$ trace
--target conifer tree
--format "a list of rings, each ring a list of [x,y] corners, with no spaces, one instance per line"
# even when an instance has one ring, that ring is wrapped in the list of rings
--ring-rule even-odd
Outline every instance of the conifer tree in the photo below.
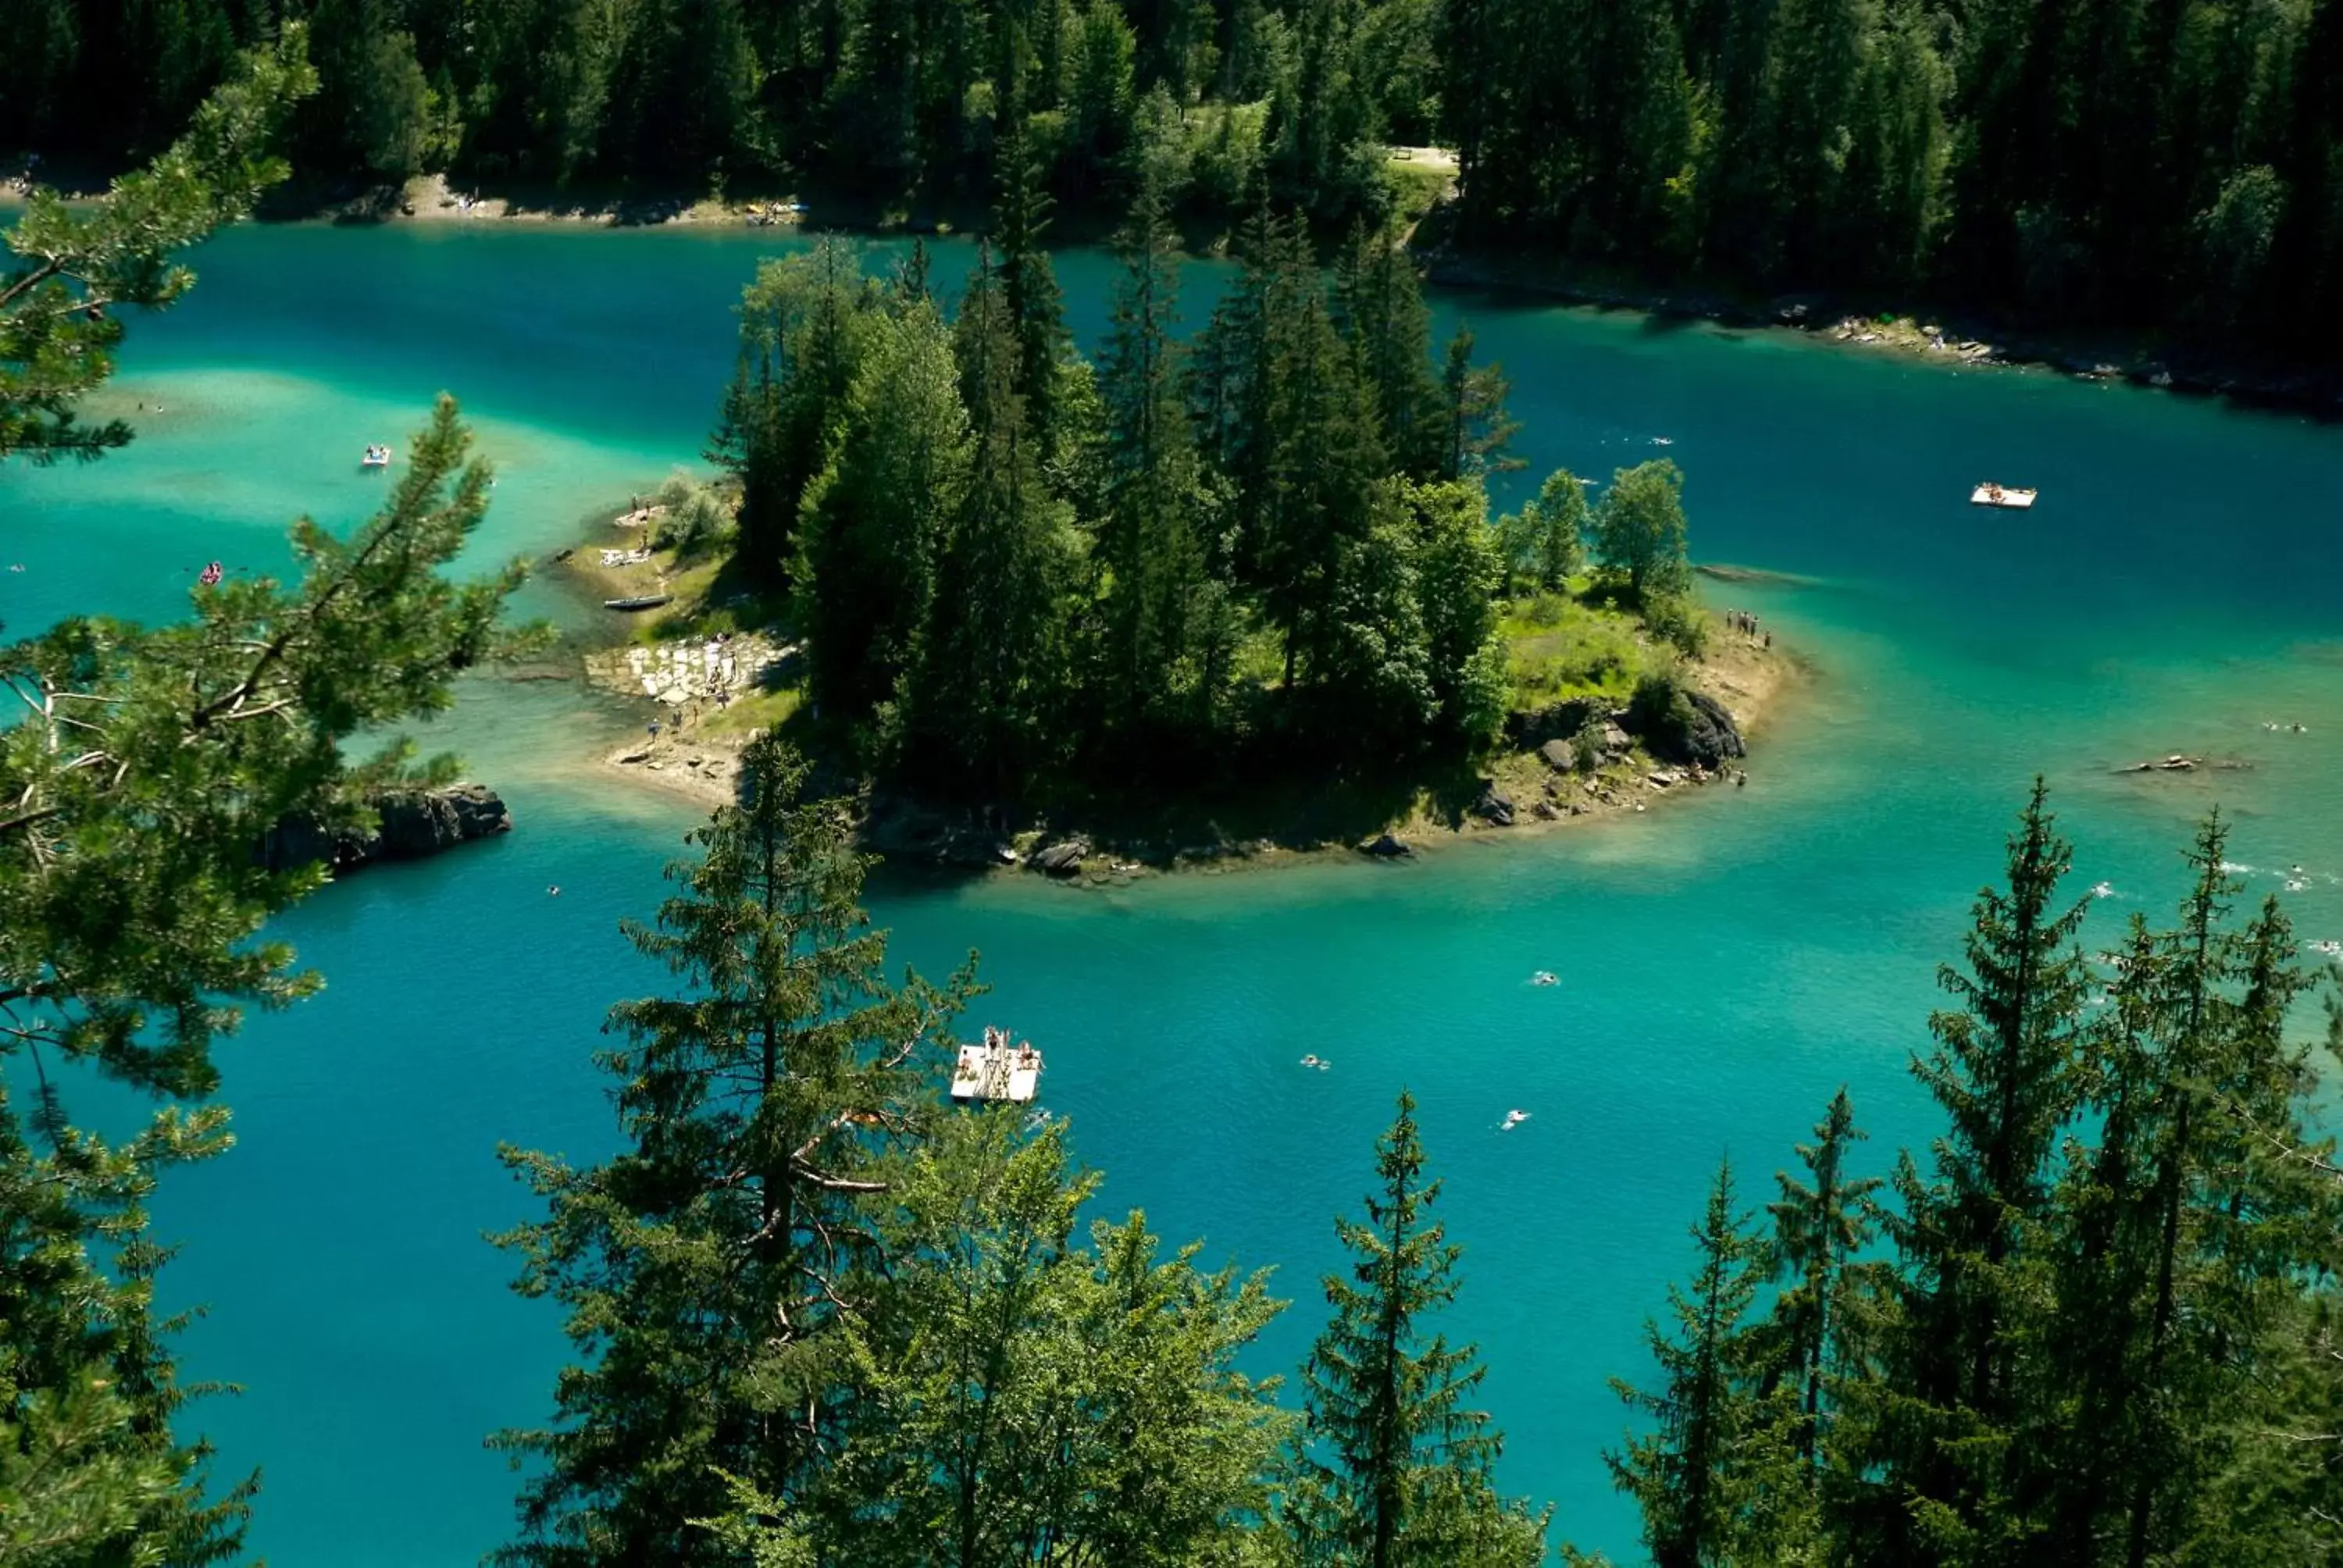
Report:
[[[1846,1346],[1863,1258],[1876,1231],[1874,1193],[1884,1184],[1878,1177],[1858,1177],[1846,1171],[1846,1157],[1866,1135],[1855,1125],[1850,1098],[1842,1086],[1814,1131],[1815,1141],[1795,1147],[1806,1175],[1804,1181],[1785,1171],[1776,1176],[1782,1197],[1767,1206],[1775,1226],[1769,1260],[1774,1280],[1783,1285],[1762,1338],[1771,1374],[1790,1390],[1797,1411],[1795,1442],[1799,1458],[1810,1470],[1823,1458],[1833,1385],[1851,1372]]]
[[[1527,1567],[1544,1558],[1544,1520],[1496,1494],[1490,1473],[1503,1440],[1486,1413],[1463,1405],[1484,1375],[1473,1346],[1451,1346],[1428,1321],[1454,1299],[1459,1251],[1430,1212],[1441,1183],[1427,1178],[1411,1095],[1402,1091],[1393,1126],[1377,1141],[1377,1188],[1367,1197],[1365,1221],[1337,1220],[1337,1231],[1353,1260],[1348,1276],[1328,1275],[1323,1285],[1334,1315],[1303,1370],[1305,1422],[1282,1511],[1283,1523],[1302,1563],[1353,1568]]]
[[[1701,1221],[1692,1231],[1698,1261],[1689,1287],[1670,1289],[1672,1329],[1648,1322],[1645,1337],[1662,1375],[1659,1388],[1646,1392],[1618,1379],[1612,1384],[1624,1402],[1651,1420],[1654,1430],[1605,1457],[1619,1488],[1634,1495],[1643,1513],[1644,1540],[1656,1568],[1713,1568],[1783,1560],[1783,1533],[1800,1519],[1794,1441],[1785,1432],[1795,1411],[1794,1390],[1769,1397],[1759,1392],[1756,1346],[1749,1319],[1770,1267],[1765,1247],[1750,1232],[1748,1216],[1736,1208],[1729,1161],[1721,1162]]]
[[[811,698],[830,717],[857,721],[896,693],[920,629],[932,613],[940,557],[968,484],[969,436],[949,331],[930,301],[920,298],[897,307],[874,327],[840,413],[829,465],[804,492],[794,588],[799,623],[807,632]]]
[[[1183,719],[1208,727],[1214,717],[1225,657],[1214,646],[1210,617],[1201,613],[1211,564],[1202,534],[1210,506],[1187,409],[1182,357],[1172,333],[1177,309],[1175,245],[1156,186],[1143,182],[1120,243],[1125,272],[1116,285],[1099,385],[1109,419],[1107,494],[1099,564],[1107,575],[1101,608],[1105,645],[1104,690],[1112,723],[1127,728],[1150,718]]]
[[[1851,1513],[1857,1552],[1913,1563],[1985,1561],[2019,1550],[2040,1522],[2009,1502],[2026,1487],[2020,1472],[2032,1457],[2018,1439],[2026,1411],[2024,1352],[2043,1327],[2048,1260],[2044,1235],[2051,1159],[2059,1130],[2079,1104],[2075,1040],[2087,976],[2071,944],[2086,906],[2059,906],[2059,885],[2071,862],[2038,779],[2008,845],[2006,887],[1979,894],[1965,970],[1943,969],[1939,981],[1962,1005],[1931,1017],[1936,1049],[1912,1069],[1946,1112],[1950,1127],[1932,1146],[1928,1174],[1906,1153],[1894,1172],[1897,1206],[1884,1220],[1902,1262],[1876,1336],[1881,1377],[1859,1389],[1859,1468],[1865,1476]]]
[[[246,1006],[283,1007],[317,989],[284,942],[257,940],[265,921],[327,879],[316,864],[272,870],[254,851],[287,818],[363,828],[372,793],[391,784],[445,781],[449,763],[418,766],[402,741],[350,756],[355,736],[446,707],[454,675],[500,650],[494,620],[519,570],[468,584],[441,575],[484,517],[490,477],[445,399],[377,515],[340,538],[303,518],[292,540],[305,574],[290,588],[259,577],[195,588],[192,618],[163,628],[78,616],[0,650],[0,681],[28,715],[0,738],[0,785],[14,807],[0,834],[0,1003],[9,1010],[0,1065],[31,1080],[21,1103],[0,1075],[0,1543],[11,1562],[204,1563],[238,1553],[252,1482],[207,1496],[208,1447],[174,1431],[185,1402],[209,1389],[178,1382],[169,1343],[186,1320],[156,1313],[152,1292],[171,1250],[151,1235],[149,1201],[165,1171],[221,1153],[230,1141],[212,1050]],[[165,1103],[141,1130],[116,1140],[75,1126],[66,1090],[93,1077]]]
[[[907,730],[937,741],[940,784],[973,791],[1013,787],[1055,751],[1054,722],[1064,700],[1070,670],[1067,597],[1079,562],[1070,508],[1046,490],[1024,401],[1017,390],[1020,357],[1016,327],[1000,276],[982,251],[954,328],[955,355],[970,428],[970,479],[940,554],[935,607],[913,656],[905,694]]]
[[[1414,478],[1433,478],[1453,470],[1447,461],[1451,434],[1442,387],[1433,377],[1430,362],[1430,317],[1412,258],[1393,235],[1356,230],[1341,260],[1335,281],[1337,323],[1358,363],[1360,376],[1371,390],[1392,458],[1400,471]]]
[[[1043,238],[1049,225],[1050,200],[1014,101],[997,155],[999,190],[994,226],[999,249],[997,274],[1017,353],[1013,389],[1023,404],[1029,427],[1048,450],[1057,435],[1058,376],[1071,342],[1063,321],[1062,296]]]
[[[581,1361],[558,1378],[554,1426],[500,1434],[494,1442],[543,1463],[521,1492],[522,1538],[498,1553],[503,1562],[562,1564],[724,1562],[719,1538],[693,1523],[725,1512],[727,1474],[797,1509],[814,1491],[843,1433],[852,1378],[846,1320],[870,1302],[887,1269],[887,1209],[907,1153],[930,1133],[945,1030],[973,986],[967,970],[940,990],[910,975],[898,986],[884,974],[886,940],[858,906],[867,866],[847,802],[802,799],[807,765],[769,735],[744,753],[744,799],[691,835],[701,857],[669,869],[683,889],[665,903],[656,927],[627,926],[634,943],[679,976],[678,993],[619,1004],[610,1020],[626,1040],[598,1058],[612,1078],[628,1147],[607,1163],[580,1170],[552,1155],[506,1149],[503,1158],[548,1208],[499,1240],[522,1258],[519,1291],[561,1302]]]
[[[1271,229],[1254,365],[1249,370],[1259,419],[1252,488],[1243,497],[1264,613],[1284,640],[1287,697],[1304,711],[1336,683],[1335,641],[1343,618],[1357,624],[1356,601],[1413,600],[1393,577],[1399,563],[1395,549],[1371,538],[1373,485],[1387,467],[1383,437],[1369,392],[1334,331],[1314,265],[1298,225]]]
[[[1453,479],[1475,479],[1522,467],[1522,462],[1507,453],[1508,443],[1520,426],[1507,412],[1505,400],[1511,388],[1500,365],[1476,366],[1472,362],[1474,339],[1469,327],[1461,326],[1448,345],[1442,387],[1447,428],[1439,477]]]
[[[795,533],[806,489],[829,463],[832,423],[850,388],[879,297],[864,282],[854,256],[843,242],[826,236],[806,254],[760,265],[756,279],[742,291],[739,359],[706,455],[733,476],[742,490],[735,558],[753,580],[772,588],[783,587],[797,556]]]
[[[1092,1223],[1081,1241],[1076,1212],[1096,1194],[1097,1179],[1071,1170],[1061,1123],[1025,1136],[1014,1111],[954,1118],[908,1172],[901,1189],[901,1258],[862,1335],[861,1356],[870,1372],[835,1483],[841,1506],[826,1511],[819,1534],[840,1561],[882,1568],[1121,1565],[1178,1568],[1237,1553],[1262,1504],[1267,1467],[1291,1419],[1274,1410],[1269,1389],[1235,1372],[1233,1359],[1276,1312],[1262,1276],[1199,1270],[1193,1246],[1163,1257],[1141,1214]]]
[[[2132,1245],[2139,1263],[2137,1367],[2124,1403],[2134,1446],[2117,1450],[2126,1475],[2122,1562],[2133,1568],[2222,1536],[2224,1521],[2200,1512],[2214,1478],[2227,1462],[2238,1408],[2258,1381],[2251,1368],[2293,1291],[2283,1281],[2322,1256],[2333,1211],[2277,1151],[2306,1145],[2298,1106],[2311,1081],[2301,1052],[2285,1040],[2286,1014],[2308,983],[2295,962],[2292,929],[2274,897],[2242,933],[2225,928],[2237,884],[2226,861],[2227,829],[2216,813],[2202,827],[2187,856],[2193,881],[2177,930],[2162,941],[2162,993],[2152,1055],[2121,1060],[2153,1075],[2128,1093],[2145,1097],[2146,1154]]]
[[[75,417],[79,400],[110,376],[126,307],[167,308],[196,281],[181,253],[218,227],[248,215],[264,192],[286,179],[289,168],[275,151],[284,126],[317,81],[306,58],[303,28],[288,24],[274,47],[246,55],[233,76],[198,107],[183,135],[150,164],[115,181],[102,201],[71,206],[53,189],[33,187],[22,213],[0,234],[8,259],[0,268],[0,459],[20,452],[43,464],[65,456],[85,458],[130,441],[131,427],[119,418],[87,426]]]

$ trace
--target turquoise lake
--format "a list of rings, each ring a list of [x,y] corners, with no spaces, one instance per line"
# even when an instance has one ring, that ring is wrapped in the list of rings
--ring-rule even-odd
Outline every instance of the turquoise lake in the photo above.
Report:
[[[1317,1329],[1336,1210],[1355,1209],[1395,1091],[1413,1089],[1467,1272],[1449,1330],[1483,1346],[1509,1489],[1557,1503],[1556,1536],[1635,1558],[1635,1520],[1600,1462],[1624,1422],[1604,1376],[1645,1372],[1639,1327],[1687,1262],[1686,1230],[1719,1155],[1730,1151],[1754,1205],[1840,1082],[1853,1088],[1875,1170],[1934,1126],[1904,1070],[2028,778],[2046,774],[2077,851],[2076,896],[2104,879],[2094,930],[2169,904],[2191,821],[2219,802],[2254,896],[2284,890],[2306,940],[2343,936],[2343,427],[2119,387],[1870,357],[1795,338],[1445,296],[1511,374],[1530,477],[1559,464],[1593,476],[1664,453],[1684,467],[1695,558],[1782,574],[1761,584],[1704,582],[1710,601],[1754,609],[1815,666],[1813,681],[1762,733],[1747,786],[1519,843],[1471,842],[1404,867],[1340,863],[1073,892],[1030,878],[877,888],[898,958],[940,971],[974,946],[993,989],[968,1021],[1011,1024],[1050,1053],[1047,1095],[1121,1207],[1218,1258],[1271,1266],[1294,1305],[1261,1348],[1261,1370],[1294,1367]],[[509,1263],[480,1240],[528,1211],[494,1156],[499,1139],[594,1158],[615,1135],[589,1058],[608,1004],[654,982],[615,927],[652,909],[693,809],[595,770],[599,742],[632,719],[564,685],[479,680],[425,742],[457,749],[513,805],[517,830],[491,845],[333,888],[282,923],[328,989],[291,1013],[256,1019],[220,1051],[239,1148],[167,1186],[160,1229],[185,1247],[167,1292],[210,1312],[186,1339],[186,1370],[245,1386],[189,1413],[220,1444],[222,1473],[265,1470],[252,1545],[279,1567],[468,1564],[508,1536],[513,1479],[482,1435],[542,1418],[563,1347],[552,1312],[508,1293]],[[702,230],[627,233],[516,226],[239,229],[200,253],[201,286],[175,314],[136,322],[109,401],[142,425],[136,445],[86,469],[0,468],[0,618],[21,632],[75,608],[169,617],[201,562],[276,568],[292,516],[354,521],[381,482],[354,467],[367,441],[403,441],[442,387],[460,396],[501,476],[481,558],[542,553],[579,538],[586,518],[696,457],[730,361],[730,304],[771,236]],[[1079,252],[1059,263],[1077,335],[1096,340],[1111,264]],[[2191,775],[2118,776],[2116,766],[2179,749],[2252,765]],[[1972,510],[1968,487],[1983,477],[2042,487],[2033,513]],[[1216,275],[1190,269],[1192,326]],[[532,588],[533,613],[579,613]]]

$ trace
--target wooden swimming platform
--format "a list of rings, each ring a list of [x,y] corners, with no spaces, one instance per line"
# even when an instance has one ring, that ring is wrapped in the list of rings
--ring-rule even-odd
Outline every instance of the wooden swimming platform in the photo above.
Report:
[[[954,1101],[1029,1102],[1035,1099],[1043,1063],[1041,1054],[1028,1042],[1013,1042],[1010,1031],[988,1025],[982,1044],[961,1045],[950,1086],[950,1094]]]

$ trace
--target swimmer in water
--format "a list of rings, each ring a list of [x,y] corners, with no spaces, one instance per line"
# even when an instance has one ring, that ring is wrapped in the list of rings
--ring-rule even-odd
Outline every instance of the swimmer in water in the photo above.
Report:
[[[561,890],[558,884],[548,886],[547,892],[548,897],[558,897]]]

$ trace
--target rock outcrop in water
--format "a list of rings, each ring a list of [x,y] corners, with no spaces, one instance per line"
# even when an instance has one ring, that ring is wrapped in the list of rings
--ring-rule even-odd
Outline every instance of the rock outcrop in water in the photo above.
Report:
[[[323,862],[340,874],[373,863],[422,859],[460,845],[509,830],[512,818],[501,797],[484,784],[465,782],[437,789],[401,789],[387,791],[372,802],[379,822],[372,834],[330,829],[311,818],[288,819],[269,831],[256,850],[256,858],[270,869],[286,869]]]
[[[1729,712],[1716,699],[1696,689],[1678,687],[1663,698],[1639,689],[1637,699],[1621,718],[1630,730],[1654,757],[1666,762],[1713,769],[1745,755],[1745,742]]]

